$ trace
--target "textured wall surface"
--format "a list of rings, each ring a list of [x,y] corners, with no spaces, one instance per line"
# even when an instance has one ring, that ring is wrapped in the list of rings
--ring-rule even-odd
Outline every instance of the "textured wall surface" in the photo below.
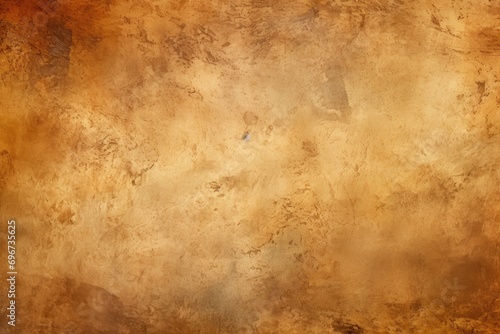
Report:
[[[380,333],[498,333],[500,321],[500,2],[493,0],[305,0],[179,1],[2,0],[0,4],[0,275],[5,283],[7,219],[17,220],[17,327],[6,326],[7,284],[1,284],[1,331],[7,333],[45,334],[140,333]]]

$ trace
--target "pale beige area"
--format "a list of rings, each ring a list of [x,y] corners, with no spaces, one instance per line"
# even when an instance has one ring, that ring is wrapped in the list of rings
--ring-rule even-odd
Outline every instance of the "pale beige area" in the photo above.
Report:
[[[18,326],[9,332],[3,319],[0,328],[10,333],[422,333],[498,333],[500,326],[500,173],[500,3],[486,0],[448,1],[353,0],[343,1],[154,1],[3,1],[0,5],[0,110],[1,245],[6,239],[6,219],[13,217],[18,221]],[[2,310],[6,304],[6,285],[2,285]],[[246,130],[250,140],[241,140]]]

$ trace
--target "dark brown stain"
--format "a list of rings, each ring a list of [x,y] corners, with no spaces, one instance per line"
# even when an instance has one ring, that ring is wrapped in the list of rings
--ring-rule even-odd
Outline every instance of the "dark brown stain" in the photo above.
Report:
[[[56,21],[50,21],[47,26],[47,36],[44,38],[47,42],[47,52],[38,59],[32,65],[38,72],[38,76],[45,77],[53,77],[54,81],[61,82],[67,73],[70,61],[70,54],[72,43],[72,31],[64,27],[64,25]]]
[[[440,27],[440,23],[438,19],[433,15],[432,14],[431,19],[432,23],[438,27]]]
[[[317,146],[314,142],[307,140],[303,142],[302,149],[307,152],[310,156],[315,157],[319,154]]]
[[[340,319],[334,319],[336,320],[332,320],[332,329],[336,331],[345,334],[361,334],[365,333],[363,329],[357,325],[346,322],[344,320]]]
[[[479,82],[476,82],[477,87],[477,91],[481,96],[481,98],[484,94],[486,89],[485,82],[483,81]]]
[[[244,121],[247,126],[256,125],[259,119],[258,116],[251,112],[248,111],[244,113],[243,117]]]
[[[32,72],[28,74],[34,86],[37,81],[43,81],[50,87],[62,85],[70,64],[70,53],[75,45],[80,51],[83,49],[95,53],[100,40],[107,38],[107,45],[113,45],[113,42],[105,32],[114,29],[101,24],[104,20],[109,22],[109,4],[103,3],[90,5],[85,1],[43,1],[37,0],[27,1],[7,1],[2,4],[2,9],[7,32],[13,37],[7,44],[18,43],[19,47],[16,52],[20,59],[25,58],[30,64],[28,68]],[[12,69],[22,73],[27,69],[19,67]],[[111,52],[109,56],[113,56]]]
[[[104,288],[67,278],[58,278],[60,279],[39,280],[37,286],[30,287],[33,298],[36,303],[41,302],[45,297],[47,302],[41,307],[28,303],[23,303],[19,318],[29,315],[38,317],[49,318],[57,314],[55,321],[37,323],[22,321],[15,327],[22,332],[39,333],[53,332],[64,333],[117,333],[121,332],[119,328],[127,328],[132,331],[140,333],[145,332],[146,324],[135,319],[126,314],[126,309],[118,297]],[[46,295],[49,291],[50,296]]]

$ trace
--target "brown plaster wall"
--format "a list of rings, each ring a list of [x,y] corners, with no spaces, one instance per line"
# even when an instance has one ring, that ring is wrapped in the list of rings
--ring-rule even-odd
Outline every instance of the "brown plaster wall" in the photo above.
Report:
[[[5,242],[9,217],[17,220],[17,326],[9,327],[2,312],[0,328],[7,333],[420,333],[498,333],[500,326],[500,171],[500,5],[497,1],[476,0],[402,1],[398,0],[236,1],[3,0],[0,6],[0,192],[2,262],[0,275],[6,275]],[[7,306],[5,283],[0,300],[4,311]]]

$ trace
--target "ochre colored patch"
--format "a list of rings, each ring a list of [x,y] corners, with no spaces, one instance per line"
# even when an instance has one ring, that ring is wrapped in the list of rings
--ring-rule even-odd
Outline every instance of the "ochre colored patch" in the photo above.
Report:
[[[0,213],[0,266],[4,283],[0,284],[0,332],[33,334],[142,333],[497,333],[500,326],[500,161],[500,38],[498,1],[305,0],[177,1],[4,0],[0,5]],[[7,325],[7,220],[16,220],[16,328]]]

